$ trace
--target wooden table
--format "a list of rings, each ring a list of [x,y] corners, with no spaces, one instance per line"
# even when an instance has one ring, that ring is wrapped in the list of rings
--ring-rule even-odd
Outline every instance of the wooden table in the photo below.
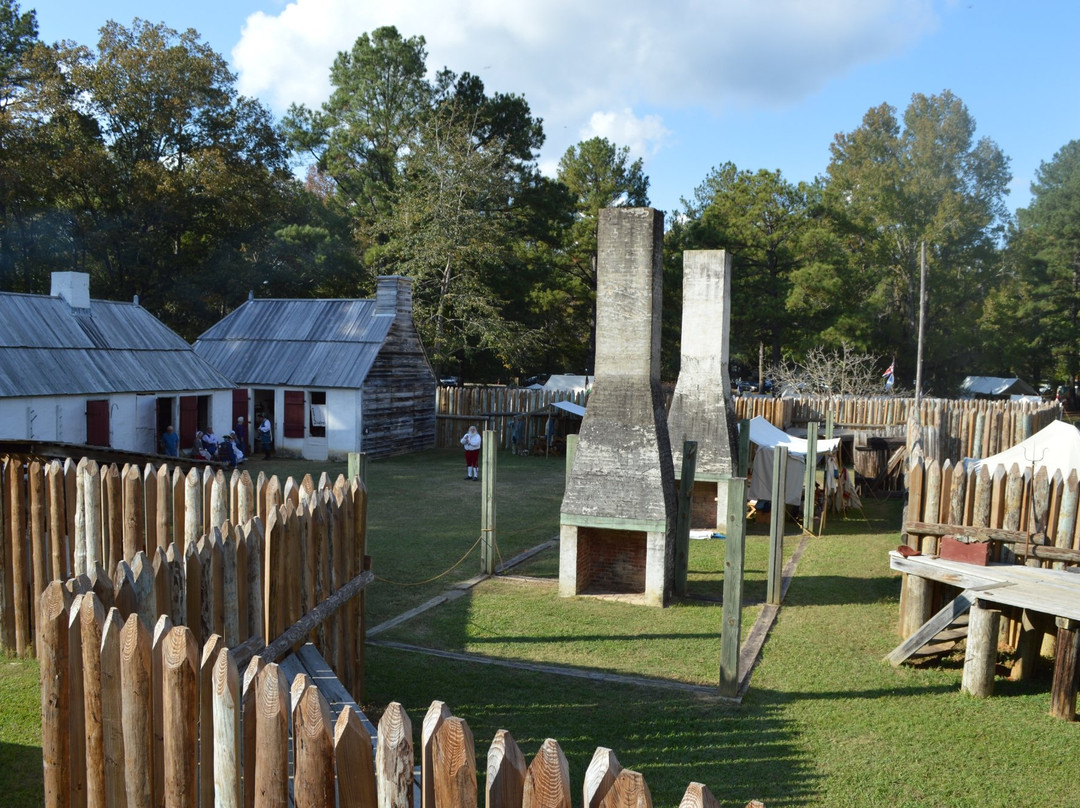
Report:
[[[1080,638],[1080,573],[1011,564],[994,563],[982,566],[922,555],[905,557],[893,550],[890,554],[890,565],[893,570],[961,588],[961,594],[924,624],[889,655],[888,660],[896,665],[927,642],[956,616],[970,609],[971,615],[962,689],[977,695],[991,695],[997,642],[998,606],[1012,607],[1049,616],[1055,619],[1057,631],[1051,713],[1075,721],[1077,682],[1077,662]]]

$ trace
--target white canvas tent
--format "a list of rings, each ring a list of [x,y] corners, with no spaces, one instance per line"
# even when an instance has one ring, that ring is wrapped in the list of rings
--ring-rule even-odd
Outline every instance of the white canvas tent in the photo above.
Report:
[[[537,384],[530,385],[525,389],[545,390],[559,392],[574,393],[587,391],[591,386],[593,377],[587,375],[565,374],[552,374],[543,385]]]
[[[749,422],[749,438],[758,447],[754,460],[748,498],[752,500],[770,499],[773,473],[773,452],[778,445],[786,447],[789,455],[785,485],[785,504],[801,505],[805,467],[805,460],[808,450],[808,441],[784,432],[759,415]],[[817,441],[817,458],[835,451],[841,441],[837,439]]]
[[[1007,469],[1015,463],[1021,470],[1044,467],[1051,476],[1059,470],[1064,478],[1075,469],[1080,475],[1080,431],[1075,427],[1062,421],[1054,421],[1034,435],[1018,444],[996,455],[980,460],[966,460],[965,465],[976,470],[985,466],[992,474],[999,465]]]

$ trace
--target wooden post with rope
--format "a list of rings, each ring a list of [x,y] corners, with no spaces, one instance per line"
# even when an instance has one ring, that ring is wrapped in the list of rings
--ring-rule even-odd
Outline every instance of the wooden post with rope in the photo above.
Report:
[[[495,506],[496,444],[495,431],[486,428],[483,433],[482,447],[481,502],[481,571],[491,576],[495,570],[496,515]]]

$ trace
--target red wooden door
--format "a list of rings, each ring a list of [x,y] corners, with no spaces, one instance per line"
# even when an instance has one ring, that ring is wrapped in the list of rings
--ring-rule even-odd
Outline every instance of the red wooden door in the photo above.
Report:
[[[248,421],[248,415],[249,393],[247,388],[237,388],[233,390],[232,399],[232,424],[236,423],[237,418],[244,417],[246,425]]]

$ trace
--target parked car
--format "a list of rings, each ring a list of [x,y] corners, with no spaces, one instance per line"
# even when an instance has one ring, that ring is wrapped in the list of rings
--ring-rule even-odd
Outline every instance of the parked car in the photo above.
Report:
[[[439,384],[442,386],[461,386],[461,379],[457,376],[445,376],[439,378]]]

